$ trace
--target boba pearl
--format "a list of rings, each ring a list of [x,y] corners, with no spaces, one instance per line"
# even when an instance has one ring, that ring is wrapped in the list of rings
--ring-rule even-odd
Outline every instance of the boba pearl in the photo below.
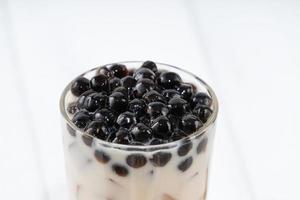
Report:
[[[193,144],[190,140],[185,140],[187,141],[184,141],[182,145],[179,147],[177,152],[179,156],[183,156],[187,155],[192,148]]]
[[[182,81],[181,77],[176,73],[172,72],[163,72],[159,77],[157,81],[159,85],[161,85],[163,88],[168,89],[174,89],[178,87]]]
[[[84,111],[80,111],[76,113],[75,114],[72,120],[72,121],[74,124],[76,126],[81,129],[83,129],[90,123],[91,119],[91,117],[88,112]]]
[[[116,92],[112,93],[109,97],[109,105],[110,109],[111,109],[116,112],[119,113],[126,111],[128,103],[127,97],[122,93],[120,92]]]
[[[108,92],[109,90],[109,84],[108,77],[103,74],[98,74],[98,75],[93,77],[90,81],[90,85],[93,90],[97,92]]]
[[[152,70],[154,73],[157,72],[158,69],[156,64],[154,62],[150,61],[146,61],[142,64],[141,68],[146,68]]]
[[[112,170],[119,176],[124,177],[128,175],[129,173],[128,169],[124,166],[120,164],[113,164],[112,166]]]
[[[95,150],[94,155],[97,161],[99,161],[99,162],[104,164],[110,161],[110,159],[111,159],[109,155],[103,151],[99,150]]]
[[[193,162],[193,158],[191,157],[189,157],[184,160],[178,165],[178,169],[182,172],[184,172],[189,169]]]
[[[211,107],[212,101],[211,96],[197,88],[191,83],[185,82],[177,73],[163,69],[159,69],[158,65],[154,62],[150,61],[145,61],[138,69],[128,68],[123,64],[117,63],[113,64],[108,67],[104,66],[98,68],[94,76],[88,78],[81,76],[75,79],[71,84],[71,93],[76,97],[74,101],[68,105],[67,110],[71,117],[73,124],[87,133],[81,136],[84,143],[91,147],[93,143],[93,139],[97,139],[118,144],[143,146],[152,145],[158,145],[170,142],[181,140],[177,152],[178,156],[183,157],[189,154],[193,144],[185,138],[199,130],[206,123],[213,112]],[[140,165],[141,161],[134,161],[134,156],[128,158],[129,166],[134,168]],[[205,150],[205,139],[195,147],[197,152],[200,153]],[[115,171],[125,174],[129,169],[116,166]],[[77,133],[68,126],[68,131],[74,138]],[[163,162],[158,159],[159,155],[155,155],[151,162]],[[186,161],[182,166],[187,166],[190,161]]]
[[[158,167],[164,167],[170,160],[172,156],[172,154],[168,152],[158,152],[153,154],[151,160],[150,158],[150,162],[151,162],[153,166]]]
[[[135,153],[137,154],[132,154],[127,156],[126,161],[126,162],[130,167],[135,168],[139,168],[144,166],[147,162],[147,161],[146,157],[142,154],[139,154]]]
[[[72,94],[78,97],[79,96],[84,92],[90,89],[90,87],[89,80],[87,78],[83,77],[79,77],[77,78],[72,82],[71,86],[71,90]]]
[[[113,65],[109,68],[112,73],[115,77],[121,78],[125,77],[128,73],[128,71],[125,65],[121,64],[115,64]]]

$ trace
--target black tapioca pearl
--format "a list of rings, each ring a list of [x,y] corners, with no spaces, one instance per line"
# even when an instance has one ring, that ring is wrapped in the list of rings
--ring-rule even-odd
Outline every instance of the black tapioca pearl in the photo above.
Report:
[[[187,134],[180,129],[175,129],[173,132],[173,133],[169,140],[170,142],[179,140],[187,136]]]
[[[130,144],[132,140],[132,137],[128,130],[128,129],[121,127],[116,133],[116,137],[113,141],[113,143],[124,144]]]
[[[150,128],[144,124],[143,123],[139,123],[137,124],[131,129],[131,133],[133,137],[133,139],[137,142],[147,143],[151,138],[152,136],[152,132],[151,128]]]
[[[115,133],[116,134],[120,127],[116,124],[113,126],[111,126],[107,127],[107,128],[110,134],[111,133]]]
[[[138,80],[145,78],[149,79],[154,80],[155,76],[155,73],[151,70],[147,68],[141,68],[135,71],[137,72],[134,73],[134,77],[137,81]]]
[[[76,130],[75,130],[68,124],[66,124],[66,127],[69,134],[74,137],[76,136]]]
[[[143,101],[145,100],[137,99],[137,98],[130,101],[128,106],[128,110],[136,114],[136,116],[141,116],[145,114],[146,112],[146,103]]]
[[[168,89],[174,89],[178,87],[182,81],[181,77],[176,73],[172,72],[162,72],[164,73],[160,74],[159,78],[157,80],[158,84],[162,86],[163,88]]]
[[[131,139],[130,141],[127,137],[119,138],[121,137],[116,137],[113,141],[113,143],[124,144],[128,145],[129,144],[131,143]]]
[[[150,126],[150,122],[151,120],[149,115],[144,115],[138,118],[139,123],[142,123],[146,125],[146,126]]]
[[[121,127],[123,127],[128,128],[137,123],[136,117],[135,114],[128,111],[121,113],[118,117],[116,123],[117,121],[117,124]]]
[[[91,94],[96,93],[91,89],[89,90],[88,90],[82,93],[78,98],[76,103],[78,108],[81,109],[85,108],[84,107],[85,100],[87,97],[88,96]]]
[[[187,158],[181,162],[178,166],[178,169],[183,172],[184,172],[188,169],[189,169],[193,162],[193,158],[191,157],[189,157]]]
[[[153,166],[158,167],[164,167],[170,160],[172,156],[172,154],[168,152],[157,152],[152,155],[152,158],[150,158],[150,162],[151,162]]]
[[[123,93],[119,92],[116,92],[112,93],[109,97],[109,107],[114,111],[118,113],[120,113],[126,111],[128,105],[128,101],[127,98]]]
[[[169,122],[170,120],[172,130],[174,130],[179,129],[179,125],[181,121],[181,116],[177,116],[172,114],[169,114],[168,116]]]
[[[109,134],[106,140],[106,141],[111,142],[113,142],[115,140],[117,131],[118,129],[115,127],[110,127],[109,130],[110,128]]]
[[[159,94],[163,94],[162,93],[164,89],[165,88],[163,88],[160,86],[156,84],[154,88],[154,90],[158,92]],[[167,101],[166,100],[166,102],[167,102]]]
[[[111,132],[106,139],[107,142],[113,142],[116,138],[116,132]]]
[[[106,107],[108,103],[108,99],[107,95],[99,93],[92,93],[85,97],[84,99],[83,106],[82,104],[81,108],[85,109],[90,112],[93,112],[98,109],[104,108]]]
[[[147,112],[151,118],[155,118],[161,115],[167,116],[165,115],[167,115],[169,111],[168,106],[161,102],[152,102],[147,105]]]
[[[181,127],[180,127],[185,133],[189,134],[193,133],[199,129],[199,128],[203,126],[203,124],[198,117],[192,114],[186,114],[188,115],[183,116],[182,120],[180,124]]]
[[[118,175],[122,177],[124,177],[128,175],[129,174],[129,170],[124,166],[119,164],[113,164],[112,166],[112,170]]]
[[[128,71],[125,65],[121,64],[115,64],[109,67],[109,68],[112,73],[115,77],[121,78],[125,77],[128,73]]]
[[[157,65],[152,61],[146,61],[142,64],[141,68],[147,68],[153,71],[154,73],[157,72],[158,68],[157,70]]]
[[[199,154],[205,151],[206,149],[207,144],[208,140],[206,137],[204,138],[202,138],[198,145],[196,150],[197,152],[197,154]]]
[[[168,71],[164,70],[159,69],[159,71],[158,69],[155,73],[156,77],[155,78],[155,82],[158,83],[158,79],[159,79],[161,74]],[[161,87],[163,86],[158,85]]]
[[[190,109],[189,105],[187,101],[181,98],[177,97],[173,97],[170,101],[169,99],[168,105],[170,112],[170,114],[172,114],[176,116],[182,116],[190,110]]]
[[[96,73],[98,76],[98,74],[102,74],[106,76],[107,78],[111,78],[113,75],[109,69],[105,66],[102,66],[101,68],[100,66]]]
[[[127,77],[123,77],[121,80],[121,85],[125,88],[130,91],[134,88],[137,82],[134,78],[135,77],[129,76],[125,76]]]
[[[100,163],[104,163],[104,164],[109,162],[111,158],[110,157],[108,154],[101,150],[96,149],[94,153],[94,155],[98,162],[99,161]]]
[[[205,93],[201,92],[197,92],[199,93],[194,94],[191,99],[191,103],[190,101],[192,107],[195,107],[197,105],[207,106],[210,107],[212,103],[212,99]]]
[[[84,134],[81,136],[83,143],[84,141],[84,145],[85,144],[88,146],[92,146],[93,141],[93,137],[91,135]]]
[[[84,92],[90,89],[90,87],[89,80],[87,78],[83,77],[79,77],[77,78],[72,82],[71,86],[71,90],[72,94],[78,97],[79,96]]]
[[[172,135],[171,128],[171,124],[169,120],[166,116],[159,116],[158,118],[154,119],[152,123],[151,122],[151,126],[153,133],[154,137],[161,139],[168,140],[171,136]]]
[[[91,118],[88,112],[82,111],[80,111],[76,113],[75,114],[72,120],[72,121],[78,128],[83,129],[90,123],[91,119]]]
[[[162,94],[168,101],[174,97],[180,97],[180,95],[179,91],[178,91],[174,89],[165,89],[167,90],[163,90],[162,93]]]
[[[109,132],[107,127],[104,122],[100,121],[94,121],[90,123],[85,130],[88,135],[96,137],[99,139],[105,140],[109,135]]]
[[[109,85],[112,92],[115,88],[116,88],[120,86],[121,86],[121,82],[120,78],[114,77],[115,78],[111,78],[109,81]]]
[[[134,97],[139,98],[141,98],[145,93],[154,89],[155,85],[153,81],[153,80],[145,78],[144,79],[140,79],[137,83],[133,91],[133,93]]]
[[[125,137],[130,136],[129,130],[126,128],[120,127],[116,133],[116,137],[121,137],[121,138]]]
[[[141,154],[130,154],[132,155],[128,155],[126,159],[127,164],[131,167],[134,168],[139,168],[144,166],[147,162],[147,161],[146,157]]]
[[[115,92],[120,92],[124,94],[126,97],[128,94],[128,90],[124,87],[120,86],[116,88],[112,91]]]
[[[77,112],[78,108],[77,107],[77,103],[75,102],[71,103],[67,106],[67,112],[70,114],[75,114]]]
[[[146,103],[157,102],[167,103],[167,102],[164,96],[156,91],[154,90],[152,90],[144,94],[142,98],[144,99]]]
[[[187,140],[183,142],[183,145],[182,143],[180,147],[179,147],[177,152],[179,156],[183,156],[187,155],[192,148],[193,144],[190,140]]]
[[[192,85],[188,83],[182,83],[177,89],[178,92],[180,93],[181,97],[182,98],[188,101],[189,101],[191,97],[194,93],[194,89]]]
[[[213,111],[207,106],[198,105],[194,108],[193,113],[198,116],[200,120],[204,123],[207,122],[207,121],[211,115]]]
[[[99,109],[94,112],[94,120],[99,121],[101,121],[105,123],[106,125],[111,126],[115,123],[116,118],[114,112],[108,109],[103,108],[105,109]]]
[[[99,74],[95,76],[90,80],[90,85],[93,90],[98,92],[102,92],[103,91],[108,92],[109,90],[109,84],[108,77],[103,74]]]

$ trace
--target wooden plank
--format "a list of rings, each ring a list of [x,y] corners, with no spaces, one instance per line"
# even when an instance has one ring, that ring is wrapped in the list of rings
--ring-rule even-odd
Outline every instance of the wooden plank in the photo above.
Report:
[[[213,74],[219,82],[223,82],[220,86],[224,100],[227,104],[228,118],[232,119],[233,133],[241,150],[242,158],[245,163],[244,172],[250,175],[249,184],[253,189],[257,199],[299,199],[298,185],[300,184],[299,155],[300,148],[297,142],[300,138],[299,133],[300,129],[296,126],[300,111],[300,107],[297,103],[300,98],[298,91],[300,69],[299,66],[300,60],[298,55],[300,43],[299,39],[300,25],[298,20],[300,16],[299,11],[300,5],[298,1],[278,1],[240,2],[233,1],[225,2],[216,0],[212,1],[193,1],[193,6],[197,22],[203,34],[210,60]]]

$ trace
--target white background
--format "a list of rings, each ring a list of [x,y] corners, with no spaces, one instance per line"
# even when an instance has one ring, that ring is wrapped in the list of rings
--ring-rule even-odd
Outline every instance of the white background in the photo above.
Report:
[[[300,1],[284,0],[251,0],[246,1],[220,0],[203,1],[191,0],[134,0],[93,0],[80,1],[74,0],[52,1],[40,0],[0,0],[0,103],[1,107],[0,120],[0,199],[63,200],[65,191],[63,155],[60,128],[59,97],[65,85],[74,77],[82,72],[99,65],[116,61],[133,60],[152,60],[172,64],[189,70],[206,80],[215,90],[219,98],[220,112],[211,167],[208,200],[299,200],[300,170],[300,90]]]

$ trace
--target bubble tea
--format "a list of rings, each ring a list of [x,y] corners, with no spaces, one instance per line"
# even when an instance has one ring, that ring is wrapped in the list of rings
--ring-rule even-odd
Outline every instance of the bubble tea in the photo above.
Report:
[[[67,178],[69,186],[69,200],[205,200],[206,196],[209,164],[212,149],[218,106],[215,94],[207,84],[194,75],[179,68],[164,64],[148,61],[144,62],[128,62],[108,64],[91,70],[75,78],[64,90],[60,102],[62,117],[63,137]]]

